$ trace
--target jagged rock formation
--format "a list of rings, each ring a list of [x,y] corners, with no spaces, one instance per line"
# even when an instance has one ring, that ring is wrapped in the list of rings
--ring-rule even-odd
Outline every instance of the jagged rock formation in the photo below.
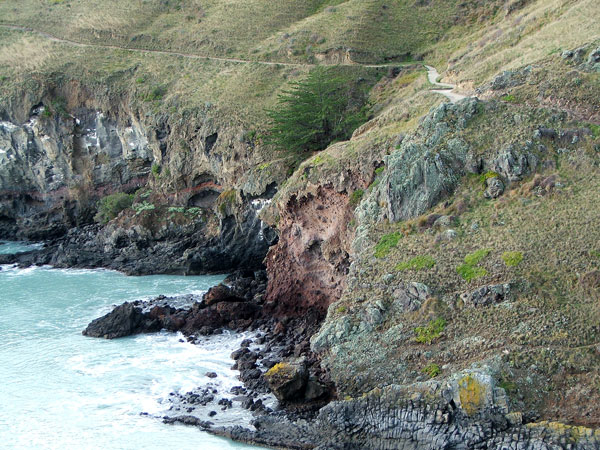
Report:
[[[333,392],[339,400],[323,407],[317,417],[286,419],[284,413],[256,418],[256,430],[210,430],[239,439],[295,448],[598,448],[598,434],[590,428],[600,426],[598,271],[599,130],[597,8],[595,1],[385,2],[283,2],[275,18],[270,3],[261,4],[263,14],[247,14],[248,3],[225,9],[217,1],[198,13],[189,6],[148,0],[140,14],[131,14],[121,32],[61,26],[56,12],[72,19],[87,3],[51,5],[47,19],[36,13],[35,22],[67,37],[58,44],[67,57],[56,64],[37,54],[35,77],[18,78],[27,66],[18,59],[14,73],[2,70],[0,134],[0,235],[55,238],[43,252],[0,258],[4,262],[113,267],[130,273],[169,272],[188,273],[260,266],[267,249],[267,291],[249,299],[239,292],[213,291],[210,303],[185,312],[159,308],[146,324],[130,306],[103,321],[129,332],[158,327],[208,333],[220,326],[246,327],[267,322],[274,342],[282,341],[282,368],[304,355],[308,361],[271,383],[283,402],[322,400]],[[449,64],[443,76],[471,97],[450,105],[431,91],[420,67],[390,68],[371,93],[373,119],[355,131],[353,138],[308,157],[285,181],[287,167],[296,167],[295,155],[273,154],[263,144],[265,112],[281,89],[311,70],[304,62],[343,63],[363,74],[361,63],[424,59],[433,64]],[[121,212],[107,226],[91,225],[97,199],[111,192],[135,193],[134,207]],[[245,369],[244,382],[262,383],[255,354],[241,350],[235,363]],[[88,74],[88,62],[77,53],[80,42],[87,42],[86,54],[103,64],[108,51],[116,64]],[[30,11],[0,4],[2,14],[19,24],[33,20]],[[7,49],[0,57],[48,35],[38,33],[24,43],[7,30]],[[170,18],[160,35],[149,34],[144,20],[160,22],[166,13]],[[127,63],[113,50],[130,46]],[[158,60],[145,65],[144,47]],[[209,427],[191,417],[182,417],[181,422]],[[246,26],[245,14],[261,25]],[[112,334],[100,325],[96,335]],[[259,41],[247,34],[258,30]]]

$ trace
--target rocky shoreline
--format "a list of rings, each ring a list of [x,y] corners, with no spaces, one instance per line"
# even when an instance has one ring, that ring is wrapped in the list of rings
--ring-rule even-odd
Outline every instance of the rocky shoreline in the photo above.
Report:
[[[106,315],[90,323],[83,335],[110,338],[161,330],[181,331],[189,341],[201,345],[204,336],[222,332],[224,328],[238,332],[253,331],[255,337],[243,341],[239,349],[232,353],[233,369],[239,370],[242,384],[231,389],[235,397],[229,401],[210,383],[185,394],[171,393],[169,413],[161,419],[168,424],[178,423],[197,427],[204,431],[238,441],[287,449],[444,449],[493,449],[508,448],[539,449],[585,449],[600,448],[599,434],[590,429],[551,422],[524,423],[522,414],[510,410],[506,391],[495,384],[489,367],[478,366],[442,381],[434,380],[406,385],[392,385],[369,392],[358,398],[335,399],[335,389],[327,374],[320,369],[320,357],[311,351],[309,341],[319,328],[320,319],[278,319],[268,316],[264,298],[267,275],[262,271],[250,272],[238,271],[219,285],[212,288],[201,298],[190,296],[170,298],[162,296],[148,302],[123,303]],[[240,426],[226,427],[217,425],[209,419],[230,408],[243,408],[252,412],[254,430]],[[265,402],[271,392],[279,401],[268,406]],[[208,419],[202,417],[208,411]]]

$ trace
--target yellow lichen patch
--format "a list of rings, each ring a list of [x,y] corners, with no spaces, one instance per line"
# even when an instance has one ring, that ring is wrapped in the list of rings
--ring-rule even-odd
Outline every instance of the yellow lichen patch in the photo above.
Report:
[[[291,371],[291,367],[286,363],[282,362],[277,364],[267,371],[266,374],[267,377],[280,376],[284,375],[290,372]]]
[[[486,388],[475,377],[468,375],[459,380],[458,384],[459,388],[459,396],[462,409],[469,415],[473,414],[484,404]]]

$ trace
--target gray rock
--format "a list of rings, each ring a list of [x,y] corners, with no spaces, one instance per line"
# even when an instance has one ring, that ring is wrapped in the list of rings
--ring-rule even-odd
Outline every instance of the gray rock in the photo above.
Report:
[[[593,65],[597,63],[600,63],[600,47],[598,47],[590,53],[588,57],[587,62],[589,65]]]
[[[473,291],[464,293],[460,295],[461,300],[464,302],[465,306],[474,307],[488,306],[508,300],[510,297],[512,292],[510,283],[505,283],[503,284],[489,285],[483,286]]]
[[[328,390],[324,385],[320,383],[314,378],[310,377],[307,383],[304,395],[304,398],[309,401],[315,400],[324,396],[328,391]]]
[[[426,299],[430,297],[430,289],[425,284],[414,282],[411,283],[403,284],[396,288],[393,293],[394,304],[401,307],[399,308],[403,311],[414,311],[418,310]]]
[[[486,179],[486,188],[483,194],[485,198],[492,199],[497,198],[503,194],[505,187],[503,181],[498,177],[494,177]]]
[[[437,243],[450,241],[455,239],[458,237],[458,233],[454,230],[452,229],[448,229],[436,235],[434,241]]]

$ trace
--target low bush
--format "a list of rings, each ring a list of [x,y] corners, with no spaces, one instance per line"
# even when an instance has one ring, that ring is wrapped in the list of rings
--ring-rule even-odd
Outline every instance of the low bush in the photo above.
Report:
[[[132,206],[134,196],[126,193],[116,193],[104,197],[99,202],[98,207],[98,211],[95,218],[98,222],[106,223],[117,217],[120,212]]]
[[[430,345],[441,336],[442,331],[445,329],[446,324],[446,320],[442,318],[438,318],[430,321],[426,326],[422,327],[418,327],[414,329],[415,335],[415,341],[419,343]]]

